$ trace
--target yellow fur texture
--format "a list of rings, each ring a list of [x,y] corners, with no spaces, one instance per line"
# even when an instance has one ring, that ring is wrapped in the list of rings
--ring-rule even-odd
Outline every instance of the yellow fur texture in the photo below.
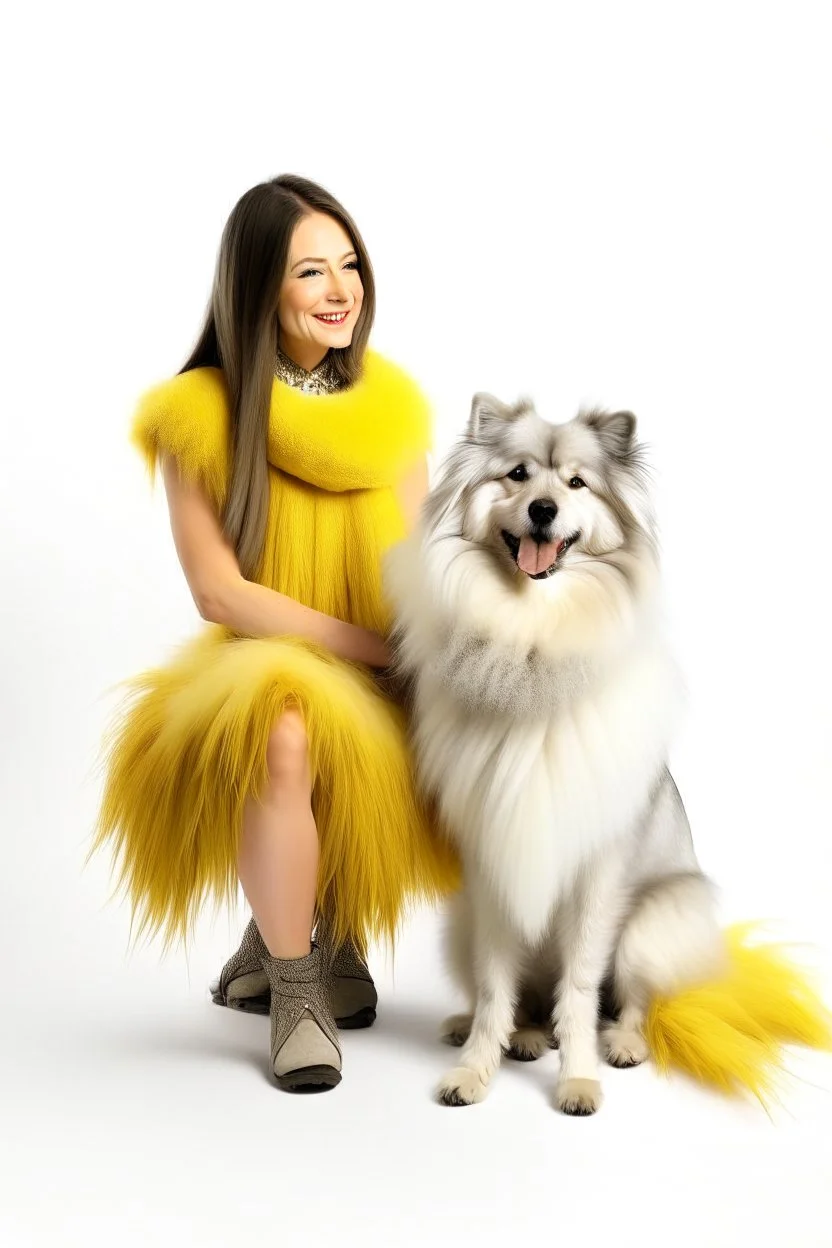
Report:
[[[750,1092],[767,1108],[775,1100],[786,1073],[784,1045],[795,1044],[829,1051],[832,1047],[832,1018],[808,975],[791,960],[785,946],[760,941],[757,924],[743,924],[729,928],[726,935],[728,957],[726,971],[720,979],[653,1002],[646,1025],[646,1039],[656,1066],[664,1073],[677,1069],[729,1096]]]

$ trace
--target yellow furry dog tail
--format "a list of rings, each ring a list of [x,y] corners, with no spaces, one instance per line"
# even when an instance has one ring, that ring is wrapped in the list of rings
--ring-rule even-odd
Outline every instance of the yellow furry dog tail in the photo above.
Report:
[[[723,978],[653,1002],[646,1026],[646,1038],[657,1068],[665,1074],[676,1068],[730,1096],[751,1092],[767,1109],[774,1100],[785,1073],[783,1045],[797,1044],[820,1050],[832,1050],[832,1018],[807,974],[790,960],[786,946],[757,941],[758,924],[742,924],[727,929],[728,964]]]

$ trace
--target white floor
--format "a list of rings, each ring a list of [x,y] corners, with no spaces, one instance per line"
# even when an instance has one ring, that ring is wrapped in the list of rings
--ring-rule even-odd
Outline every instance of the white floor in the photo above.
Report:
[[[161,962],[155,948],[124,954],[124,914],[111,906],[56,952],[55,975],[27,970],[24,942],[17,945],[3,1028],[3,1149],[0,1242],[7,1246],[117,1244],[208,1245],[373,1245],[486,1243],[603,1241],[617,1245],[829,1245],[830,1140],[832,1059],[797,1059],[787,1107],[771,1121],[757,1108],[725,1102],[679,1081],[665,1083],[649,1068],[605,1073],[606,1102],[595,1119],[575,1120],[559,1116],[550,1103],[558,1056],[532,1064],[505,1064],[487,1102],[452,1111],[433,1102],[431,1088],[452,1053],[435,1040],[439,1021],[456,1003],[439,970],[436,921],[423,915],[410,925],[397,953],[394,975],[382,956],[373,962],[382,997],[375,1027],[344,1036],[344,1080],[336,1091],[308,1098],[282,1094],[267,1074],[268,1020],[226,1011],[211,1004],[204,989],[237,930],[223,919],[201,930],[188,965],[177,953]]]

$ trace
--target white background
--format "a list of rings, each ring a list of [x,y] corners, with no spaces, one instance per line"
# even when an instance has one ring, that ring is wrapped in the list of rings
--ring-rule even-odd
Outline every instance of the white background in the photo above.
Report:
[[[206,1001],[205,986],[234,946],[245,915],[205,917],[189,954],[128,949],[129,914],[108,900],[108,862],[83,863],[100,790],[94,762],[116,682],[160,660],[199,623],[172,548],[162,494],[153,496],[125,433],[139,392],[180,368],[199,328],[224,219],[249,185],[288,170],[330,187],[358,220],[377,271],[379,305],[374,344],[417,374],[436,404],[440,450],[461,430],[474,390],[533,395],[543,415],[564,420],[586,399],[636,410],[657,471],[670,625],[690,689],[690,718],[672,759],[704,866],[722,885],[726,918],[778,918],[828,976],[832,960],[828,873],[831,672],[829,655],[830,259],[830,91],[823,4],[387,4],[28,5],[4,23],[3,395],[0,451],[2,696],[0,920],[4,936],[0,1229],[3,1244],[242,1244],[566,1243],[819,1245],[832,1243],[828,1212],[831,1060],[807,1059],[775,1120],[643,1069],[606,1074],[606,1105],[592,1121],[561,1118],[550,1106],[557,1059],[503,1069],[486,1104],[455,1114],[434,1105],[430,1090],[452,1054],[435,1041],[438,1020],[456,1004],[438,963],[436,918],[422,913],[407,929],[395,963],[374,959],[383,1000],[376,1028],[344,1038],[344,1083],[330,1097],[281,1096],[267,1079],[268,1020],[225,1013]]]

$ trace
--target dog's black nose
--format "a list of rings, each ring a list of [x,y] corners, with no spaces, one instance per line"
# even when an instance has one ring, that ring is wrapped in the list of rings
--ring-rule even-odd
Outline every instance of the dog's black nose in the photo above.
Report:
[[[530,518],[535,526],[542,527],[546,526],[555,519],[557,512],[557,506],[554,501],[547,499],[540,499],[532,501],[528,508],[528,513]]]

